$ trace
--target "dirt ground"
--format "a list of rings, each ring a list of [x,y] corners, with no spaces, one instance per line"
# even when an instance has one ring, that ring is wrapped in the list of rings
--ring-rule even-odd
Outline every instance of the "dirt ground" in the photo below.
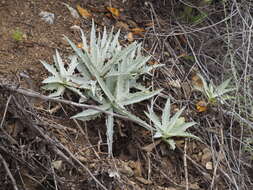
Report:
[[[127,189],[173,190],[190,189],[220,189],[251,189],[253,178],[252,161],[247,154],[241,154],[239,144],[231,140],[230,131],[235,139],[245,133],[250,134],[249,130],[238,127],[231,131],[231,126],[240,126],[237,121],[231,122],[231,117],[223,115],[219,108],[211,110],[207,113],[198,113],[194,105],[200,95],[189,90],[190,77],[199,69],[198,65],[186,56],[195,48],[202,47],[207,55],[219,61],[224,58],[221,55],[224,49],[212,48],[224,46],[221,39],[211,40],[204,32],[192,33],[191,39],[185,38],[183,26],[174,20],[182,5],[175,1],[168,2],[162,1],[150,1],[146,4],[140,0],[115,1],[85,0],[64,0],[0,0],[0,114],[2,122],[0,128],[0,189],[7,190],[16,189],[33,190],[42,189],[46,190]],[[114,158],[107,158],[106,132],[103,118],[87,122],[82,122],[69,119],[81,109],[71,105],[28,96],[21,93],[18,89],[29,89],[47,95],[41,88],[41,82],[48,74],[39,61],[44,60],[52,64],[52,58],[57,48],[62,56],[69,56],[73,52],[67,42],[63,38],[63,34],[76,43],[80,43],[80,32],[72,27],[78,25],[89,35],[91,27],[91,18],[74,18],[62,1],[75,8],[77,4],[90,11],[95,22],[100,30],[105,26],[109,28],[113,26],[117,29],[121,29],[121,40],[122,44],[131,42],[129,34],[135,28],[143,28],[144,32],[136,32],[133,36],[135,40],[141,41],[145,50],[153,56],[151,63],[165,64],[165,68],[155,71],[154,76],[154,86],[164,88],[164,94],[173,96],[177,101],[174,109],[183,104],[188,106],[185,116],[192,118],[202,124],[197,128],[192,129],[192,133],[202,138],[203,142],[180,138],[176,140],[177,146],[176,150],[170,150],[166,144],[153,142],[150,134],[144,129],[129,121],[116,120],[117,125],[114,136]],[[215,79],[219,76],[226,76],[226,66],[207,61],[203,67],[208,69],[208,73]],[[44,10],[55,14],[53,25],[48,23],[41,19],[40,12]],[[145,102],[131,108],[133,112],[142,117],[138,111],[146,108]],[[107,6],[114,7],[121,11],[120,17],[116,17],[108,11]],[[211,17],[219,19],[219,4],[210,8],[218,10]],[[241,160],[241,167],[234,162],[239,154]],[[175,83],[169,82],[180,80],[181,87],[177,87]],[[64,98],[75,102],[71,95]],[[230,151],[234,152],[231,157],[225,154]],[[232,151],[228,140],[234,148]],[[159,102],[162,108],[164,102]],[[194,44],[191,48],[188,43]]]

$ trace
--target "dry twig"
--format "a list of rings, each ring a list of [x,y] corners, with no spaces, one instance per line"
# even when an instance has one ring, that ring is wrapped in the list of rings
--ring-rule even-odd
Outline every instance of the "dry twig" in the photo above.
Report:
[[[0,155],[0,160],[2,163],[6,171],[6,172],[10,179],[12,183],[14,190],[18,190],[18,189],[16,181],[11,173],[7,163],[1,154]]]

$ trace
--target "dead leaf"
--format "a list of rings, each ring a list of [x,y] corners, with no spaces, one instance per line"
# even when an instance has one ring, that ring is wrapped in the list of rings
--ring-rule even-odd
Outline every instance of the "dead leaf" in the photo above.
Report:
[[[179,111],[180,110],[178,106],[179,105],[173,104],[171,107],[172,112],[175,113]]]
[[[134,40],[133,34],[134,33],[130,32],[127,34],[127,39],[129,42],[133,42]]]
[[[132,34],[141,35],[142,35],[143,32],[144,34],[145,30],[146,29],[142,28],[136,27],[138,28],[133,28],[130,30],[134,33]]]
[[[57,161],[53,161],[52,164],[53,168],[59,170],[62,166],[62,160],[55,160]]]
[[[88,19],[91,17],[92,17],[92,15],[88,10],[83,8],[79,5],[76,6],[76,7],[79,13],[83,18]]]
[[[149,60],[148,65],[158,65],[160,63],[157,61],[150,61]]]
[[[203,88],[203,82],[201,78],[200,78],[197,74],[193,76],[192,79],[192,85],[198,87],[199,88]]]
[[[106,7],[109,12],[110,10],[110,13],[114,16],[119,17],[120,16],[120,12],[119,9],[111,7]]]
[[[185,142],[185,140],[175,140],[176,145],[177,147],[181,147],[182,148],[184,146]]]
[[[205,112],[207,110],[208,106],[208,104],[204,101],[203,100],[199,101],[196,105],[196,108],[198,112]]]
[[[133,161],[129,163],[129,165],[134,171],[135,176],[142,176],[142,169],[141,162],[139,161]]]
[[[81,48],[79,49],[83,48],[83,43],[78,43],[77,46],[77,48]]]
[[[205,165],[212,160],[212,153],[210,149],[206,148],[204,148],[202,152],[203,152],[203,154],[201,158],[201,162],[203,166],[207,166]]]
[[[119,171],[123,174],[128,175],[126,176],[130,177],[134,175],[134,171],[126,164],[128,163],[123,163],[122,167],[118,169],[120,170]]]

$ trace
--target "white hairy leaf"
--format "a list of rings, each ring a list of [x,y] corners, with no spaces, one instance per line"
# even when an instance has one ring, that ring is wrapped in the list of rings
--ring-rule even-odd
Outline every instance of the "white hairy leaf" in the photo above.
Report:
[[[153,137],[156,138],[160,138],[162,139],[169,144],[172,149],[175,149],[175,143],[173,139],[173,137],[181,137],[194,138],[198,140],[200,140],[198,137],[187,132],[185,132],[188,128],[196,124],[195,122],[185,122],[185,119],[182,117],[180,117],[184,109],[185,108],[183,108],[177,112],[174,116],[170,117],[170,99],[168,98],[163,111],[161,120],[156,114],[155,114],[152,107],[148,107],[149,113],[145,113],[150,119],[153,123],[155,127],[155,133]]]

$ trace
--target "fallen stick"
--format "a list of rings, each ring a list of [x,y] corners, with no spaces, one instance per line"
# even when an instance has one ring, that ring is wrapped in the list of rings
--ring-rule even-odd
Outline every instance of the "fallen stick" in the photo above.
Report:
[[[36,98],[44,100],[49,101],[71,105],[77,107],[96,110],[108,115],[111,115],[119,118],[137,123],[137,124],[146,128],[152,130],[151,126],[150,126],[144,122],[142,122],[136,119],[130,118],[126,116],[115,113],[114,113],[100,109],[98,106],[77,103],[72,101],[55,98],[51,98],[47,96],[41,94],[37,92],[35,92],[29,89],[20,88],[14,87],[16,86],[4,85],[4,86],[2,85],[4,88],[12,92],[15,92],[29,97]],[[1,86],[1,83],[0,85]]]

